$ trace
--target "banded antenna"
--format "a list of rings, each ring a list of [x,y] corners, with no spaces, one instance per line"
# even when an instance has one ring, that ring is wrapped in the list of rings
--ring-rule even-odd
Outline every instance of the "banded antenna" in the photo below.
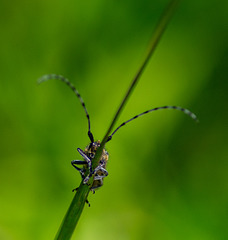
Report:
[[[151,112],[164,109],[173,109],[178,110],[183,112],[187,115],[191,117],[194,121],[198,122],[198,119],[196,115],[189,110],[178,106],[161,106],[163,107],[158,107],[151,109],[139,114],[128,120],[124,122],[115,129],[112,134],[108,137],[107,142],[111,140],[113,135],[123,126],[133,120],[137,118],[150,112]]]
[[[90,118],[84,102],[81,96],[77,90],[71,82],[66,78],[60,75],[52,74],[47,74],[49,75],[45,75],[38,79],[38,84],[43,83],[41,82],[47,81],[53,79],[60,80],[67,84],[72,90],[75,93],[79,100],[82,106],[83,107],[86,114],[86,116],[88,120],[88,135],[92,144],[94,142],[94,138],[92,132],[91,134],[90,125]]]

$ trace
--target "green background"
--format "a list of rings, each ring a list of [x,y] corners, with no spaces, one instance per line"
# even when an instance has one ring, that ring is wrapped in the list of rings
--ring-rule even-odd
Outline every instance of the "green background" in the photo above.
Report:
[[[135,1],[131,0],[117,1],[94,0],[90,1],[53,1],[33,0],[9,1],[3,0],[0,4],[1,13],[0,18],[0,124],[0,240],[53,239],[73,197],[71,190],[80,184],[80,176],[70,164],[71,160],[81,158],[76,150],[77,146],[83,149],[88,143],[86,116],[78,100],[67,86],[58,81],[51,81],[37,86],[36,79],[47,73],[61,74],[69,78],[79,91],[84,99],[92,120],[92,131],[96,139],[102,139],[129,84],[147,53],[149,41],[156,23],[167,1]],[[158,240],[175,239],[192,239],[197,240],[228,239],[228,113],[227,109],[228,103],[227,63],[228,59],[228,4],[227,0],[215,1],[202,1],[192,0],[181,3],[146,70],[130,99],[119,120],[119,124],[137,114],[151,108],[166,105],[178,105],[192,110],[201,121],[197,124],[184,114],[177,111],[167,110],[152,113],[130,123],[121,129],[106,146],[110,156],[108,166],[109,176],[105,179],[104,186],[94,195],[89,196],[91,207],[86,206],[72,239],[125,239],[154,239]]]

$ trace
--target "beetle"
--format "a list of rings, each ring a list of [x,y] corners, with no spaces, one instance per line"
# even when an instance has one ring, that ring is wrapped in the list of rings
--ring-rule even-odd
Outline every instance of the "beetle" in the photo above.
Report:
[[[104,148],[100,158],[98,166],[94,169],[92,169],[92,163],[95,156],[97,150],[100,146],[100,141],[94,141],[93,135],[91,131],[90,121],[90,117],[84,102],[81,96],[78,91],[70,81],[66,78],[60,75],[52,74],[48,74],[50,75],[45,75],[38,80],[38,84],[48,80],[53,79],[59,80],[67,84],[76,95],[81,103],[81,104],[85,111],[88,122],[88,135],[90,142],[84,151],[78,147],[77,150],[81,156],[82,156],[83,160],[75,160],[71,161],[72,166],[80,173],[84,184],[88,184],[89,179],[94,175],[93,183],[90,188],[93,193],[99,188],[103,185],[103,179],[108,176],[108,172],[106,168],[109,156],[107,151]],[[133,117],[119,125],[112,133],[107,140],[108,143],[112,139],[113,135],[122,127],[128,123],[148,113],[159,110],[166,109],[171,109],[178,110],[190,116],[193,120],[197,121],[196,115],[189,110],[178,106],[164,106],[160,107],[156,107],[141,113]],[[86,171],[88,173],[86,176]]]

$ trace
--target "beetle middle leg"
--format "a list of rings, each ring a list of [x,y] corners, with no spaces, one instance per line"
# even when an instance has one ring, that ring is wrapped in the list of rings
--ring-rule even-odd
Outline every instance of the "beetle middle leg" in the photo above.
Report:
[[[78,171],[80,172],[82,178],[84,179],[84,174],[85,176],[84,169],[82,168],[78,168],[80,167],[75,166],[75,164],[80,165],[84,165],[88,163],[85,161],[78,160],[74,160],[72,161],[71,162],[72,166]]]
[[[98,170],[99,171],[104,175],[98,175],[94,177],[94,181],[95,180],[101,180],[105,177],[108,176],[108,171],[100,165],[98,166],[93,170],[95,171],[93,171],[84,179],[83,183],[85,184],[89,181],[90,177],[94,174],[97,174]],[[99,178],[99,179],[98,178],[98,177],[102,177],[102,179]]]

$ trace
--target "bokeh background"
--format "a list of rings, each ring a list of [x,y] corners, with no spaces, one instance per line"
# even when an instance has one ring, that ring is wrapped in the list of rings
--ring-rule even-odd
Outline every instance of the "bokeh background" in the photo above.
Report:
[[[78,89],[85,101],[92,120],[92,131],[96,139],[102,139],[131,80],[145,57],[154,27],[161,13],[168,1],[129,0],[119,1],[94,0],[90,1],[56,0],[10,1],[2,0],[0,4],[1,13],[0,18],[0,124],[0,240],[53,239],[73,197],[71,190],[80,184],[80,176],[70,164],[72,159],[81,159],[75,148],[84,148],[89,142],[87,134],[87,120],[78,100],[67,86],[58,81],[50,81],[38,86],[36,82],[37,78],[48,73],[62,74],[70,79]],[[193,0],[181,3],[164,36],[119,120],[119,124],[137,114],[151,108],[166,105],[179,105],[190,109],[198,115],[201,123],[197,124],[184,114],[177,111],[168,110],[155,112],[134,121],[120,130],[106,146],[110,156],[108,166],[109,176],[105,179],[104,186],[94,195],[89,195],[90,209],[86,206],[72,239],[116,239],[120,240],[151,239],[161,240],[174,239],[188,239],[201,240],[228,239],[228,110],[227,84],[228,40],[228,2],[224,0],[199,1]]]

